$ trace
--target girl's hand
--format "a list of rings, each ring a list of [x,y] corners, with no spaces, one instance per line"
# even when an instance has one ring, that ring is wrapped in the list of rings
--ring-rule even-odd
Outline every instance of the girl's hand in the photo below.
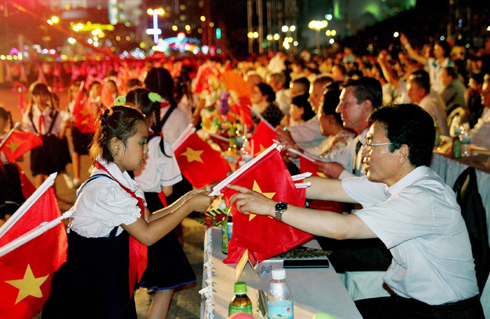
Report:
[[[228,188],[238,191],[239,193],[234,194],[230,199],[230,207],[235,203],[238,211],[245,214],[249,214],[252,213],[260,215],[264,215],[275,216],[275,206],[276,202],[268,198],[261,194],[242,186],[234,185],[227,185]]]
[[[188,199],[186,203],[190,204],[191,211],[203,212],[207,211],[208,207],[210,206],[214,199],[214,197],[209,197],[207,192],[200,192],[202,193],[197,193],[192,196],[192,197]]]

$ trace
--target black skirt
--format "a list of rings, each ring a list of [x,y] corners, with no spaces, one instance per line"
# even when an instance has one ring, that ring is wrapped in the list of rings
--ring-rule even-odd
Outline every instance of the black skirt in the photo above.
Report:
[[[12,164],[4,164],[3,169],[0,169],[0,219],[5,218],[5,215],[11,215],[24,203],[25,199],[22,190],[20,175],[20,173],[16,165]]]
[[[41,135],[43,143],[44,144],[31,150],[31,167],[32,175],[35,176],[40,174],[47,175],[56,172],[60,172],[64,170],[67,164],[71,162],[68,146],[66,139],[60,139],[56,136],[51,134]]]
[[[52,284],[52,291],[42,311],[42,318],[91,319],[104,319],[111,318],[120,319],[136,318],[134,299],[130,299],[128,278],[129,260],[129,235],[125,231],[116,237],[102,238],[85,238],[72,231],[68,236],[69,245],[67,258],[67,262],[54,274]]]
[[[172,231],[154,244],[148,247],[148,261],[147,268],[142,277],[139,287],[150,289],[172,289],[187,284],[196,282],[196,277],[190,264],[174,231]],[[157,193],[151,193],[145,192],[148,208],[152,213],[164,207],[160,200]]]

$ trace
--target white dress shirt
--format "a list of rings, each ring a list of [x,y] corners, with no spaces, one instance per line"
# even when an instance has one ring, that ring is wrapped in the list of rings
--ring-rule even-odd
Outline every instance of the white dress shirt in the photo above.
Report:
[[[447,117],[444,103],[440,97],[434,92],[432,92],[427,95],[419,102],[419,106],[428,112],[431,116],[433,118],[434,122],[438,122],[441,129],[441,134],[449,137],[449,130],[447,124]]]
[[[371,182],[365,177],[346,179],[341,182],[346,193],[365,207],[355,213],[383,242],[390,251],[393,257],[392,263],[384,277],[386,284],[398,295],[407,298],[412,298],[433,305],[455,302],[473,297],[479,293],[476,281],[475,267],[468,232],[453,190],[434,172],[424,165],[415,169],[389,188],[384,184]]]

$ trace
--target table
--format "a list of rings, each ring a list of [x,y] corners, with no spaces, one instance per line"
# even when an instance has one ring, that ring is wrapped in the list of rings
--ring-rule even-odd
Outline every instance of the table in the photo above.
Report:
[[[294,303],[294,317],[300,319],[307,319],[312,318],[313,314],[320,311],[327,312],[339,319],[351,319],[362,318],[355,305],[334,269],[330,268],[309,269],[286,269],[287,282],[292,291]],[[226,257],[221,251],[221,230],[217,228],[211,228],[206,231],[204,260],[205,264],[203,278],[203,288],[212,283],[212,288],[204,288],[205,294],[212,298],[212,302],[203,298],[201,305],[201,318],[227,318],[228,306],[233,294],[233,286],[235,281],[235,265],[227,265],[222,262]],[[254,310],[254,317],[259,318],[256,304],[258,291],[261,287],[266,294],[271,278],[271,274],[260,274],[260,278],[256,276],[251,267],[247,265],[239,280],[247,282],[248,288],[247,294],[252,301]],[[269,260],[258,265],[259,270],[264,266],[270,266],[282,269],[282,261],[276,260]]]

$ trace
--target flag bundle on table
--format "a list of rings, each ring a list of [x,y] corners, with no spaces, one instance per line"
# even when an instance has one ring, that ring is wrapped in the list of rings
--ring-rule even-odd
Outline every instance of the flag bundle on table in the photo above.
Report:
[[[278,135],[276,131],[264,120],[261,120],[254,133],[250,141],[254,156],[256,156],[262,152],[273,144],[275,139],[277,139]]]
[[[310,203],[309,208],[332,211],[340,213],[349,209],[350,205],[346,203],[336,202],[332,201],[312,200]],[[300,161],[300,172],[303,173],[309,172],[312,173],[312,176],[316,176],[326,178],[325,174],[319,170],[318,166],[313,158],[303,155],[305,154],[298,153]]]
[[[36,147],[43,145],[42,139],[36,134],[32,132],[23,132],[13,130],[3,145],[3,142],[1,145],[0,151],[3,152],[9,162],[13,162],[27,152]]]
[[[67,241],[65,229],[61,223],[62,219],[57,201],[53,190],[50,186],[44,187],[46,182],[13,216],[0,230],[0,297],[2,301],[0,305],[0,318],[9,318],[30,319],[41,310],[50,293],[52,276],[66,260]],[[47,182],[53,184],[54,177]]]
[[[233,233],[228,248],[228,258],[223,261],[227,263],[236,263],[247,249],[252,260],[261,261],[282,253],[312,238],[312,235],[281,222],[271,217],[252,214],[248,215],[239,213],[233,205],[231,211],[233,215]],[[281,201],[297,206],[304,206],[305,196],[305,188],[297,189],[295,183],[287,170],[280,154],[280,149],[273,145],[244,170],[236,172],[237,176],[228,183],[246,187],[261,193],[265,196],[277,202]],[[237,192],[226,187],[221,190],[228,204],[230,197]]]
[[[226,178],[230,171],[230,167],[227,161],[223,158],[219,152],[213,149],[208,143],[204,141],[195,133],[191,133],[179,146],[175,148],[174,154],[182,173],[191,184],[198,188],[202,187],[216,181]]]

